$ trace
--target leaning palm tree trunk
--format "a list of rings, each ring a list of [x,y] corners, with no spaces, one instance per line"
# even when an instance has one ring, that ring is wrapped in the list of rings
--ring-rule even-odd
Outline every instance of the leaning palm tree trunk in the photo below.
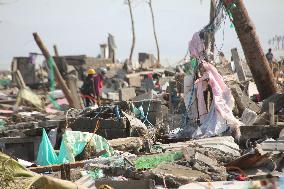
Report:
[[[155,22],[154,14],[152,4],[152,0],[149,0],[149,5],[151,13],[152,19],[153,31],[156,45],[157,53],[157,59],[158,57],[157,63],[157,67],[160,67],[160,51],[158,41],[157,35],[156,31]]]
[[[129,60],[130,64],[132,62],[132,58],[135,45],[135,34],[134,21],[132,9],[131,0],[128,0],[128,4],[130,13],[131,20],[132,30],[132,42],[131,49],[129,57]]]
[[[251,71],[261,97],[264,99],[268,97],[277,92],[276,82],[274,80],[272,71],[269,66],[268,62],[263,51],[259,38],[256,32],[255,26],[253,25],[252,21],[249,16],[243,0],[233,1],[226,0],[222,0],[225,7],[231,12],[233,19],[233,23],[240,42],[249,67]],[[234,2],[235,7],[232,6]]]

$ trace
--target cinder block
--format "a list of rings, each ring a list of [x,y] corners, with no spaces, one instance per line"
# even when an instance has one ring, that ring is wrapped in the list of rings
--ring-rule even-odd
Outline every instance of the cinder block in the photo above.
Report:
[[[125,118],[119,119],[121,120],[111,119],[107,119],[87,118],[79,118],[75,120],[75,121],[71,126],[70,124],[70,128],[75,131],[79,131],[93,133],[96,128],[97,124],[97,121],[99,121],[99,125],[96,134],[97,134],[106,138],[107,139],[111,139],[123,137],[127,137],[129,134],[126,123],[126,119]]]
[[[0,138],[0,149],[5,153],[13,157],[19,158],[28,161],[35,161],[37,156],[38,151],[38,147],[40,143],[41,137],[2,137],[4,138]]]
[[[98,129],[98,131],[96,133],[101,136],[107,139],[114,139],[121,138],[125,138],[129,136],[127,130],[125,129],[119,129],[113,128],[111,129]]]
[[[119,100],[122,101],[126,101],[131,99],[132,98],[136,96],[135,88],[123,88],[119,90]]]
[[[140,75],[136,74],[138,75],[135,75],[127,76],[125,80],[128,82],[129,86],[134,87],[140,87],[141,85],[141,80]]]

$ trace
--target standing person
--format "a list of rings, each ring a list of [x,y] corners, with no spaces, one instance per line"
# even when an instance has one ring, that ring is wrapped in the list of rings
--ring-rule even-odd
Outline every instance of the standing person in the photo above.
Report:
[[[181,96],[181,95],[183,92],[184,76],[184,73],[183,75],[181,68],[177,67],[176,70],[175,80],[176,82],[177,94],[180,98]]]
[[[149,74],[147,74],[145,81],[145,87],[147,92],[149,92],[153,90],[154,88],[155,90],[155,85],[153,80],[153,76],[150,72]]]
[[[89,107],[91,104],[91,98],[95,98],[96,95],[95,84],[94,78],[96,73],[94,69],[88,69],[87,74],[88,74],[81,88],[81,92],[84,96],[85,107]]]
[[[103,68],[95,77],[94,79],[95,83],[95,85],[96,97],[98,106],[102,105],[101,104],[101,98],[103,86],[103,82],[106,72]]]
[[[267,59],[270,64],[271,69],[272,67],[273,55],[272,50],[273,49],[269,48],[267,53],[266,56]]]

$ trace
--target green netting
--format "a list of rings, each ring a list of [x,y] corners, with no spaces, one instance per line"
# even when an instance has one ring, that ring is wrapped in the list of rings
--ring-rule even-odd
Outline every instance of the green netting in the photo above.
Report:
[[[102,137],[98,135],[90,133],[77,131],[66,131],[63,135],[59,153],[59,155],[57,156],[48,138],[44,129],[43,130],[42,141],[39,148],[37,160],[38,164],[42,165],[59,164],[66,163],[75,162],[75,157],[81,153],[84,149],[87,143],[90,141],[90,146],[98,152],[103,151],[101,150],[106,150],[106,153],[101,156],[108,157],[113,154],[113,150],[108,143],[108,141]]]
[[[55,83],[54,68],[55,63],[52,57],[51,56],[48,60],[48,64],[50,69],[49,70],[50,87],[51,94],[48,97],[48,98],[53,105],[53,106],[59,110],[61,110],[61,108],[59,104],[57,102],[54,97],[54,96],[53,92],[54,94],[56,84]]]
[[[96,168],[93,170],[91,170],[87,171],[87,174],[94,179],[99,179],[104,177],[104,174],[102,169]]]
[[[152,155],[142,156],[138,158],[134,161],[134,165],[136,169],[148,169],[157,167],[160,163],[167,162],[173,162],[177,160],[182,158],[183,156],[183,152],[179,151],[177,152],[171,152],[162,154]]]
[[[191,58],[190,63],[193,69],[195,70],[197,68],[198,64],[197,58]]]
[[[0,85],[5,86],[6,86],[10,85],[11,81],[10,79],[0,79]]]
[[[4,127],[6,124],[6,122],[2,119],[0,119],[0,129]]]
[[[184,64],[184,71],[186,74],[187,75],[191,75],[193,74],[195,69],[197,68],[198,64],[198,62],[196,58],[190,58],[192,59],[188,62]]]

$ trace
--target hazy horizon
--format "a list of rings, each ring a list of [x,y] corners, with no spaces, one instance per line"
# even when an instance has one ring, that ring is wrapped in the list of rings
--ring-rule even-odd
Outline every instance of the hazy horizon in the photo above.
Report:
[[[108,33],[112,33],[115,37],[118,48],[118,58],[123,60],[128,57],[131,44],[131,29],[129,12],[128,7],[123,0],[85,0],[79,3],[74,0],[12,0],[5,0],[6,4],[0,4],[0,69],[9,68],[12,57],[19,56],[28,56],[28,52],[40,52],[33,39],[32,33],[37,32],[53,55],[52,45],[57,44],[60,55],[74,55],[85,54],[89,56],[96,56],[100,53],[99,44],[106,42]],[[187,50],[187,45],[193,34],[207,24],[209,19],[209,10],[210,0],[174,0],[153,0],[153,5],[156,22],[157,31],[161,52],[161,60],[165,63],[169,62],[173,63],[183,58]],[[265,51],[269,47],[268,40],[276,35],[284,35],[284,25],[279,21],[283,13],[284,1],[278,0],[244,0],[248,10],[249,14],[255,25],[263,47]],[[156,55],[156,51],[151,22],[151,18],[149,8],[145,0],[136,0],[133,4],[133,9],[136,31],[136,44],[134,58],[137,59],[137,52],[150,52]],[[234,29],[230,28],[230,23],[227,21],[226,25],[221,28],[216,35],[217,41],[217,47],[222,47],[222,51],[229,53],[231,48],[236,47],[240,49],[240,45]],[[225,34],[223,43],[223,29]]]

